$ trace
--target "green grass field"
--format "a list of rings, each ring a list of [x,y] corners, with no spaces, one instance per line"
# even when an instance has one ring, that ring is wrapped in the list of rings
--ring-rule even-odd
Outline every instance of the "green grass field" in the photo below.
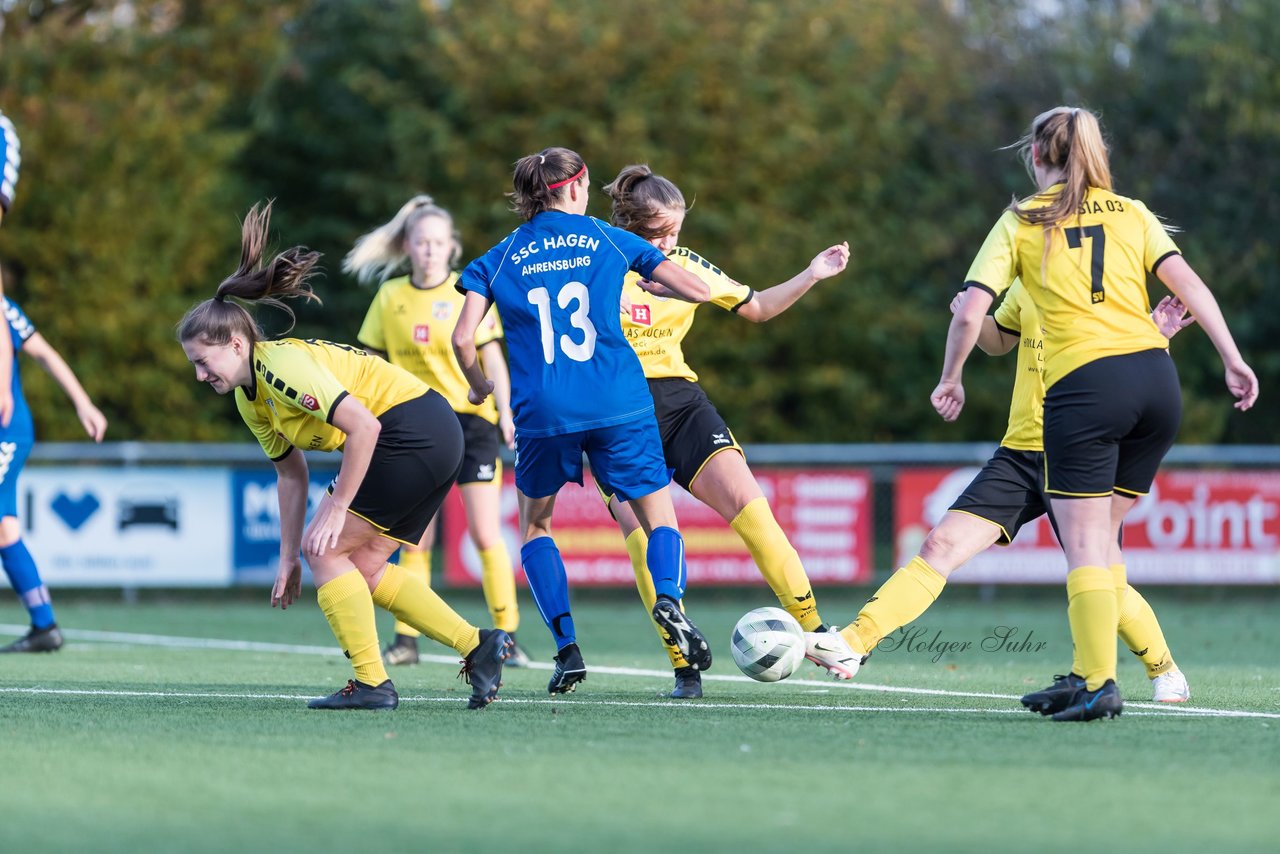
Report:
[[[1280,832],[1280,672],[1276,591],[1148,592],[1194,693],[1186,707],[1154,707],[1142,668],[1122,650],[1120,678],[1128,703],[1120,721],[1065,725],[1021,711],[1015,697],[1069,666],[1070,647],[1060,591],[1002,592],[991,602],[956,588],[922,619],[912,648],[878,652],[853,685],[831,683],[810,665],[786,682],[763,686],[740,677],[727,652],[728,633],[738,615],[769,600],[767,592],[693,592],[688,609],[716,644],[703,701],[666,701],[671,679],[653,631],[633,597],[575,593],[576,620],[590,675],[575,695],[552,700],[544,693],[553,646],[530,601],[522,595],[521,642],[540,663],[533,670],[508,669],[500,701],[482,712],[468,712],[452,651],[432,647],[430,662],[391,671],[403,701],[395,713],[308,712],[303,701],[344,685],[349,673],[313,600],[283,614],[266,606],[266,594],[144,594],[138,603],[63,593],[55,604],[69,644],[57,655],[0,657],[0,752],[4,774],[0,852],[87,851],[707,851],[1074,850],[1270,850]],[[867,591],[819,591],[824,618],[843,621],[856,612]],[[1027,650],[982,650],[997,625],[1035,633]],[[19,633],[26,614],[8,599],[0,609],[0,632]],[[487,623],[477,593],[451,593],[460,611]],[[961,646],[939,656],[924,647],[933,639]]]

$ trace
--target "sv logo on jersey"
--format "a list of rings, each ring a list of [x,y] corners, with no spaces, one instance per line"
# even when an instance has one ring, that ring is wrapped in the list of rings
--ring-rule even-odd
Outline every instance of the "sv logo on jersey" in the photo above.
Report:
[[[640,325],[649,326],[652,324],[651,313],[651,307],[647,305],[633,303],[631,307],[631,318],[633,322]]]
[[[305,408],[311,411],[316,411],[320,408],[318,400],[314,397],[308,394],[302,394],[299,398],[299,403]]]
[[[724,445],[731,444],[731,441],[726,434],[720,433],[713,433],[712,435],[713,445]]]
[[[423,344],[428,343],[430,335],[430,329],[428,325],[424,324],[419,324],[414,326],[413,333],[413,339],[415,343]]]

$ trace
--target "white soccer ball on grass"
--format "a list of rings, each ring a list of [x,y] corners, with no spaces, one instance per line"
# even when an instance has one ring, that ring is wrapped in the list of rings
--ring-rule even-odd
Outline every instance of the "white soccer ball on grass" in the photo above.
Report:
[[[779,607],[761,607],[748,612],[738,621],[733,630],[731,644],[732,658],[745,675],[762,682],[775,682],[789,677],[805,659],[806,649],[805,634],[796,619]]]

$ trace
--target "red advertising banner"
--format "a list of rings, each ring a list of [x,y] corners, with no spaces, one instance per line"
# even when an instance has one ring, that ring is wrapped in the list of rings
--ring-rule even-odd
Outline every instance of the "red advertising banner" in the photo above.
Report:
[[[1124,547],[1129,578],[1136,583],[1205,584],[1278,584],[1280,575],[1280,471],[1237,471],[1189,470],[1160,473],[1149,495],[1141,498],[1125,520]],[[977,467],[960,469],[908,469],[898,473],[895,491],[895,552],[900,566],[915,554],[931,528],[979,471]],[[951,582],[986,583],[1064,583],[1066,562],[1047,519],[1042,518],[1024,527],[1010,547],[991,547],[952,575]]]
[[[778,520],[802,558],[810,580],[816,584],[865,582],[872,577],[871,479],[866,471],[846,469],[756,469],[752,469]],[[558,494],[554,518],[554,535],[572,585],[634,586],[634,575],[620,532],[588,474],[584,488],[569,485]],[[673,483],[671,490],[685,543],[689,587],[763,583],[760,574],[737,534],[714,512]],[[452,585],[479,585],[481,574],[477,552],[467,532],[460,492],[454,489],[444,507],[443,528],[446,581]],[[518,564],[520,545],[513,474],[506,474],[502,500],[502,531],[513,560]],[[524,582],[517,566],[517,579]]]

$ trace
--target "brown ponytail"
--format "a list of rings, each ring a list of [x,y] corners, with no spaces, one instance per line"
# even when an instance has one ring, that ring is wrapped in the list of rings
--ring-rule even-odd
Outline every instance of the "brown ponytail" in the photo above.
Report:
[[[281,300],[298,297],[321,302],[309,284],[321,254],[298,246],[281,252],[265,266],[261,264],[268,237],[272,202],[261,208],[255,204],[247,214],[242,227],[241,263],[236,271],[220,283],[214,297],[197,304],[184,315],[177,328],[179,342],[199,340],[212,344],[225,344],[238,333],[251,347],[264,337],[262,330],[244,307],[227,298],[276,307],[290,316],[290,330],[296,318],[293,310]]]
[[[532,219],[537,214],[553,208],[558,197],[565,193],[564,186],[585,170],[585,161],[575,152],[563,147],[552,147],[520,159],[515,165],[513,176],[513,191],[507,195],[512,200],[512,210],[518,213],[526,220]]]
[[[623,168],[615,179],[603,189],[612,198],[612,208],[610,220],[615,226],[625,229],[647,240],[664,236],[663,230],[650,227],[650,223],[657,217],[671,210],[685,211],[686,206],[685,199],[677,186],[665,177],[654,174],[647,164],[635,164]]]

